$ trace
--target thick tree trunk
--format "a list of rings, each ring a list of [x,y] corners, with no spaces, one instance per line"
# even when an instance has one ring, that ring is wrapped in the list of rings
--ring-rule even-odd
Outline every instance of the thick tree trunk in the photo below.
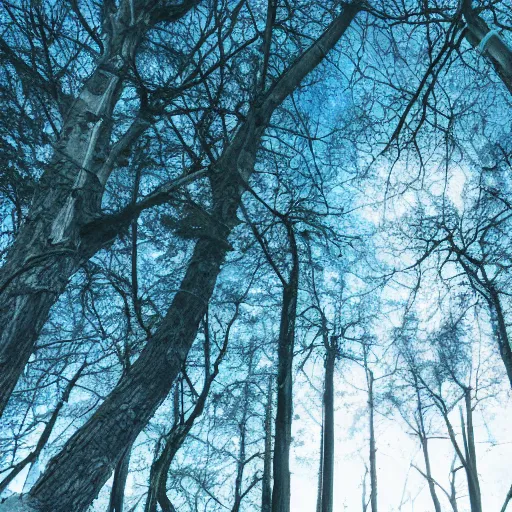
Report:
[[[176,295],[169,312],[158,330],[129,371],[86,424],[72,436],[62,451],[50,463],[46,471],[28,495],[42,511],[51,510],[58,512],[86,510],[108,478],[127,445],[131,445],[171,389],[173,381],[183,366],[187,353],[195,338],[199,323],[204,313],[227,249],[210,240],[200,240],[197,244],[180,290]]]
[[[271,473],[272,465],[272,402],[273,398],[272,387],[272,376],[269,377],[267,396],[267,403],[265,409],[265,417],[264,421],[265,435],[264,464],[262,482],[262,501],[261,512],[271,512],[272,500],[272,490],[271,481],[272,477]]]
[[[331,346],[327,351],[325,363],[325,381],[323,406],[324,410],[323,449],[322,492],[322,512],[333,512],[334,465],[334,374],[336,359],[336,350],[335,346]]]
[[[464,0],[462,3],[462,10],[466,23],[466,38],[470,44],[483,54],[487,56],[494,68],[508,90],[512,93],[512,50],[505,42],[497,32],[491,30],[485,21],[473,11],[472,4],[472,0]]]
[[[124,79],[140,43],[145,34],[158,19],[151,14],[157,12],[158,2],[142,0],[135,5],[131,0],[121,0],[116,13],[103,20],[106,52],[98,61],[96,68],[71,106],[61,105],[61,110],[66,112],[59,140],[56,144],[54,154],[39,184],[27,218],[8,254],[6,262],[0,271],[0,375],[0,415],[2,414],[19,377],[31,354],[35,343],[52,307],[63,292],[70,278],[78,268],[101,248],[101,244],[90,243],[81,236],[81,229],[100,214],[104,187],[119,152],[129,147],[149,124],[143,119],[137,119],[125,136],[112,147],[111,140],[113,110],[124,88]],[[196,2],[184,2],[187,7],[176,6],[175,19],[186,13]],[[172,9],[168,8],[167,18],[172,18]]]
[[[230,247],[226,240],[238,221],[236,215],[245,183],[253,172],[256,152],[262,135],[275,109],[323,59],[344,33],[359,10],[359,4],[351,4],[334,20],[322,35],[281,77],[271,88],[261,103],[249,112],[245,121],[211,173],[214,205],[213,217],[219,226],[217,235],[201,239],[197,242],[184,279],[163,321],[135,363],[90,419],[69,440],[58,455],[54,457],[43,474],[25,500],[25,507],[40,512],[84,512],[92,502],[122,456],[125,447],[133,442],[170,391],[173,382],[181,369],[197,333],[199,323],[204,314],[225,256]],[[288,403],[283,404],[283,398],[288,398],[291,382],[286,380],[285,360],[290,359],[289,348],[283,339],[283,366],[280,371],[278,388],[281,393],[281,416],[277,422],[281,428],[281,450],[289,446],[289,435],[286,427]],[[277,490],[276,498],[286,503],[287,488]],[[290,297],[288,301],[288,316],[292,311],[296,298]],[[284,475],[284,482],[289,482],[289,472],[279,469],[279,476]],[[273,507],[273,511],[286,512],[290,508]],[[290,334],[287,325],[283,325],[283,333]],[[273,460],[279,460],[279,453]]]

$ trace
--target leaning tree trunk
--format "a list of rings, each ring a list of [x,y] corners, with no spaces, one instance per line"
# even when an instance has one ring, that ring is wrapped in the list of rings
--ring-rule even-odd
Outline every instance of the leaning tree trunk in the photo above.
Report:
[[[230,249],[227,238],[239,221],[236,215],[245,186],[253,171],[256,153],[262,135],[275,109],[323,59],[329,50],[337,43],[361,8],[358,3],[346,5],[342,13],[332,21],[327,29],[273,85],[261,101],[249,111],[244,123],[211,172],[214,205],[212,218],[216,219],[216,232],[198,240],[184,278],[163,321],[130,370],[120,381],[91,418],[71,437],[61,451],[50,462],[47,469],[26,498],[23,507],[41,512],[84,512],[95,498],[122,456],[125,447],[133,442],[167,395],[184,362],[197,333],[200,320],[204,316],[226,253]],[[0,504],[0,511],[5,512],[5,507]]]
[[[123,512],[125,491],[129,468],[132,446],[126,446],[125,452],[120,460],[117,464],[114,473],[114,478],[111,491],[108,512]]]
[[[501,358],[504,364],[511,389],[512,387],[512,348],[511,344],[504,312],[502,306],[500,296],[492,284],[488,282],[489,295],[488,302],[491,313],[491,319]]]
[[[471,403],[470,389],[468,387],[465,391],[466,424],[464,424],[463,414],[461,409],[461,423],[463,434],[463,438],[466,457],[466,463],[465,467],[468,484],[471,512],[482,512],[481,494],[477,467],[476,452],[473,423],[473,413]]]
[[[334,467],[334,374],[336,358],[336,345],[328,347],[325,362],[325,381],[323,406],[324,410],[323,449],[322,492],[321,508],[322,512],[333,512]]]
[[[117,12],[107,15],[103,22],[106,51],[98,61],[95,70],[87,80],[78,96],[70,105],[60,105],[62,111],[66,111],[59,139],[47,170],[40,181],[27,218],[8,254],[6,262],[0,271],[0,376],[0,416],[32,352],[35,343],[52,307],[63,292],[70,278],[80,266],[100,249],[102,245],[90,244],[81,236],[81,229],[101,213],[101,202],[106,182],[118,155],[124,150],[128,150],[149,124],[142,116],[134,121],[131,127],[115,145],[111,145],[112,114],[124,88],[125,77],[132,64],[137,49],[146,32],[160,19],[153,15],[160,6],[158,2],[143,0],[135,4],[130,0],[120,0]],[[165,14],[166,19],[179,18],[196,4],[192,1],[170,8]]]

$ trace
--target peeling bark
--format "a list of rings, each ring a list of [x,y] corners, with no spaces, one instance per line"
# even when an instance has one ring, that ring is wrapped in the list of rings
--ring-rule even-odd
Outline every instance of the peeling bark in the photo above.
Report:
[[[512,50],[505,42],[497,32],[491,30],[485,21],[475,13],[472,7],[472,0],[463,0],[462,5],[462,12],[467,25],[466,34],[466,38],[470,44],[487,57],[508,90],[512,94]]]
[[[81,236],[82,228],[100,215],[104,187],[115,161],[113,157],[124,147],[128,147],[149,125],[142,119],[136,120],[126,136],[116,145],[111,145],[113,111],[123,91],[126,75],[140,43],[151,26],[163,19],[175,19],[197,4],[194,0],[168,9],[164,16],[160,4],[147,0],[135,2],[123,0],[115,13],[105,13],[103,41],[105,51],[97,63],[96,69],[85,82],[80,93],[64,116],[61,133],[48,167],[39,184],[27,218],[8,254],[5,265],[0,269],[0,323],[3,327],[0,337],[0,416],[33,350],[34,345],[52,307],[64,290],[69,280],[79,267],[100,249],[101,245],[90,245]]]

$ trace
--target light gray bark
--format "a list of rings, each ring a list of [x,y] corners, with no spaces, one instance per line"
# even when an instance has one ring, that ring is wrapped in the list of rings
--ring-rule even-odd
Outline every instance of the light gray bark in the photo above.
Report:
[[[150,0],[121,0],[115,12],[105,14],[102,37],[105,50],[98,60],[95,70],[85,82],[78,96],[66,111],[60,136],[47,169],[39,183],[26,220],[8,254],[5,265],[0,269],[0,322],[2,329],[0,336],[0,416],[4,410],[17,381],[31,354],[35,343],[52,307],[64,290],[70,277],[76,272],[80,265],[101,248],[104,240],[89,240],[82,236],[82,228],[99,216],[105,183],[120,152],[130,146],[150,124],[142,117],[134,121],[133,125],[116,145],[111,145],[112,113],[123,90],[125,77],[140,43],[148,30],[158,21],[177,19],[198,3],[193,0],[187,0],[181,5],[172,7]]]
[[[472,7],[472,0],[463,0],[462,5],[462,12],[467,25],[466,32],[466,38],[470,44],[485,55],[490,61],[499,76],[508,89],[512,94],[512,50],[498,33],[491,30],[483,18],[477,15]]]

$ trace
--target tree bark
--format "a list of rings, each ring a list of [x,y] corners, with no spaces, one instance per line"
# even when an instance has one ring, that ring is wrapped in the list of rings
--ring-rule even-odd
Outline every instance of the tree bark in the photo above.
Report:
[[[470,501],[471,508],[471,512],[482,512],[481,493],[477,468],[476,451],[473,424],[473,413],[471,403],[471,399],[470,388],[465,389],[465,398],[466,421],[465,423],[461,409],[461,421],[466,459],[465,469],[467,477]]]
[[[472,0],[464,0],[462,3],[462,12],[467,25],[466,32],[466,38],[471,45],[487,56],[501,80],[512,94],[512,51],[498,33],[491,31],[486,22],[472,10]],[[486,45],[482,48],[482,42]]]
[[[296,244],[292,225],[286,224],[292,258],[293,262],[288,281],[284,285],[278,346],[277,405],[275,427],[275,440],[273,466],[273,477],[272,512],[290,512],[290,460],[291,434],[293,406],[293,355],[295,335],[296,310],[297,306],[299,277],[299,264]]]
[[[374,391],[373,393],[374,379],[373,372],[367,368],[368,382],[368,396],[369,418],[370,448],[370,500],[372,512],[378,512],[377,491],[377,476],[376,453],[376,444],[374,422]]]
[[[61,111],[66,111],[60,136],[47,170],[40,181],[27,218],[7,256],[6,262],[0,270],[0,323],[2,330],[0,337],[0,416],[4,410],[15,386],[32,352],[35,343],[52,307],[63,292],[69,280],[79,267],[101,248],[101,244],[89,244],[81,235],[82,228],[99,215],[105,185],[119,152],[128,148],[150,124],[142,118],[136,120],[126,134],[117,144],[111,146],[112,114],[124,88],[125,78],[140,43],[151,25],[158,21],[159,4],[148,0],[136,2],[136,15],[134,19],[132,0],[122,0],[115,14],[106,14],[103,21],[105,53],[99,58],[96,68],[69,109],[62,105]],[[196,4],[195,0],[168,10],[165,18],[180,17]]]
[[[211,172],[210,176],[214,206],[212,215],[219,223],[219,236],[201,238],[197,242],[183,281],[165,317],[135,363],[90,419],[70,438],[60,453],[51,460],[46,470],[27,497],[25,506],[41,512],[84,512],[92,502],[122,456],[125,446],[133,442],[169,392],[176,377],[181,369],[197,333],[199,323],[205,312],[226,254],[230,248],[227,238],[238,222],[236,215],[245,186],[253,171],[257,149],[262,135],[275,109],[323,59],[344,33],[360,9],[359,3],[346,5],[343,12],[333,20],[324,33],[297,60],[270,89],[263,99],[247,113],[246,120]],[[297,298],[292,295],[286,298],[288,315],[283,315],[283,364],[280,371],[278,386],[281,396],[281,413],[278,424],[282,425],[280,450],[290,446],[287,426],[289,399],[283,404],[283,398],[288,398],[291,382],[285,378],[289,363],[289,347],[284,338],[289,338],[289,315],[293,310]],[[289,508],[289,489],[280,487],[276,493],[276,503],[288,501],[288,507],[281,509],[273,504],[273,511],[286,512]],[[284,472],[279,468],[279,476],[284,475],[283,483],[289,482],[289,472],[287,463]]]
[[[114,478],[111,491],[108,512],[123,512],[125,491],[130,461],[132,446],[127,446],[123,455],[117,464],[114,473]]]
[[[265,410],[265,421],[264,419],[265,437],[264,464],[262,483],[262,501],[261,512],[271,512],[272,500],[272,488],[271,483],[272,477],[271,473],[272,465],[272,402],[273,398],[272,387],[272,376],[269,377],[267,396],[267,402]]]
[[[336,358],[336,345],[334,344],[327,349],[325,364],[325,375],[324,402],[323,406],[324,410],[323,447],[323,454],[322,458],[323,462],[322,477],[322,493],[321,508],[322,512],[333,512],[333,506],[334,470],[334,374]]]

